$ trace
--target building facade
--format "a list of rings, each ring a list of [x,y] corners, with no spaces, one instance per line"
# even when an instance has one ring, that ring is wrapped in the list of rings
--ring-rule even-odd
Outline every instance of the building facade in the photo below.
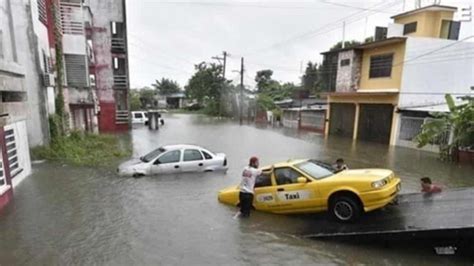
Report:
[[[129,129],[129,96],[130,94],[128,60],[126,16],[126,9],[125,0],[105,0],[97,1],[89,0],[89,6],[93,16],[93,25],[90,31],[91,40],[95,58],[95,62],[91,67],[91,77],[94,77],[98,103],[98,120],[100,132],[115,132],[124,131]]]
[[[422,8],[394,16],[394,22],[386,29],[387,35],[375,41],[354,47],[323,53],[325,60],[335,61],[335,67],[331,75],[333,91],[328,98],[329,105],[326,135],[339,135],[355,139],[409,147],[415,147],[413,139],[421,130],[422,124],[431,118],[429,113],[433,106],[444,104],[444,95],[449,92],[455,96],[472,95],[471,88],[474,84],[474,59],[469,55],[474,49],[474,43],[459,38],[460,21],[452,21],[457,8],[453,7],[435,5]],[[432,146],[426,149],[434,150]]]

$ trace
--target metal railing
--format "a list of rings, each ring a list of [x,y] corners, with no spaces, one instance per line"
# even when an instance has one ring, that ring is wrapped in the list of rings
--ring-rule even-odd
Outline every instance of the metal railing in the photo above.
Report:
[[[114,88],[117,89],[127,89],[128,87],[128,79],[127,75],[115,75],[115,73],[113,77],[114,81]]]
[[[129,111],[127,110],[117,110],[116,113],[116,124],[128,124],[129,122]]]
[[[80,3],[73,3],[61,2],[60,5],[61,24],[62,28],[62,34],[83,35],[84,33],[83,12],[82,7]]]
[[[125,52],[126,50],[125,40],[126,39],[122,38],[115,37],[111,39],[111,47],[112,51]]]

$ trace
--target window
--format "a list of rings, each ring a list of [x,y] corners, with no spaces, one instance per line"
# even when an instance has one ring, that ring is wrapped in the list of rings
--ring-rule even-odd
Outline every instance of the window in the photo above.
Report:
[[[3,164],[1,150],[0,151],[0,187],[4,186],[5,184],[6,186],[5,173],[4,175]]]
[[[157,149],[140,158],[142,162],[149,162],[157,157],[157,156],[166,151],[165,149],[160,147],[160,148]]]
[[[287,167],[285,168],[279,168],[274,171],[277,185],[281,185],[288,184],[297,183],[297,178],[302,176],[300,173],[293,169]]]
[[[203,160],[202,154],[201,154],[199,150],[198,150],[189,149],[184,151],[183,160],[184,161],[196,161]]]
[[[203,154],[205,159],[208,160],[213,159],[213,157],[208,153],[204,151],[202,151]]]
[[[369,78],[388,77],[392,76],[391,75],[392,66],[393,58],[393,54],[385,54],[387,55],[382,55],[372,56],[370,59],[370,65]]]
[[[156,160],[155,164],[159,164],[176,163],[180,161],[181,152],[180,150],[176,150],[174,151],[170,151],[164,154],[157,160]]]
[[[413,23],[408,23],[404,25],[404,29],[403,34],[405,35],[411,33],[416,32],[417,26],[417,22],[411,22]]]
[[[340,61],[340,66],[343,67],[341,66],[346,66],[350,65],[350,59],[344,59]]]
[[[333,174],[332,170],[330,170],[332,167],[326,164],[320,163],[321,162],[310,161],[306,161],[295,166],[305,173],[310,176],[316,179],[322,179],[329,176],[333,175]]]
[[[272,186],[271,179],[271,175],[269,174],[262,174],[258,176],[257,177],[255,183],[255,187],[261,187]]]
[[[458,40],[459,36],[460,26],[460,22],[447,20],[442,20],[441,28],[440,33],[440,38],[454,40]]]
[[[38,13],[38,17],[39,21],[43,23],[45,25],[47,25],[47,14],[46,9],[47,11],[46,5],[46,1],[44,0],[37,0]]]
[[[12,178],[22,171],[18,157],[17,151],[16,140],[14,129],[10,129],[5,131],[5,140],[7,148],[7,158],[9,166],[10,172]],[[3,166],[2,164],[2,168],[3,170]]]
[[[143,118],[143,117],[142,113],[134,113],[134,118]]]

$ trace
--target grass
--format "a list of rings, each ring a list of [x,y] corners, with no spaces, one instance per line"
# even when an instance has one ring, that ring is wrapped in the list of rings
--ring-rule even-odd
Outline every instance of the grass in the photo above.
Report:
[[[48,146],[40,146],[32,149],[32,157],[36,160],[42,160],[42,159],[61,162],[79,166],[104,166],[115,163],[119,159],[130,155],[131,149],[120,140],[118,136],[112,135],[102,135],[73,132],[69,136],[61,137],[54,141]]]

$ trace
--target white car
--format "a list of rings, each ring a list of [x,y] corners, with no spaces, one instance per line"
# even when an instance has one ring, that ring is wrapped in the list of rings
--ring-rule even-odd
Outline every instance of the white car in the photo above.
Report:
[[[168,174],[172,174],[186,172],[201,172],[224,171],[228,169],[226,155],[222,153],[213,153],[208,150],[198,146],[190,145],[167,145],[159,148],[138,159],[133,159],[123,163],[119,166],[118,171],[119,175],[138,177],[147,175]]]
[[[132,123],[136,124],[137,123],[143,124],[147,124],[148,120],[147,116],[147,112],[143,111],[133,111],[131,112],[132,116]]]

